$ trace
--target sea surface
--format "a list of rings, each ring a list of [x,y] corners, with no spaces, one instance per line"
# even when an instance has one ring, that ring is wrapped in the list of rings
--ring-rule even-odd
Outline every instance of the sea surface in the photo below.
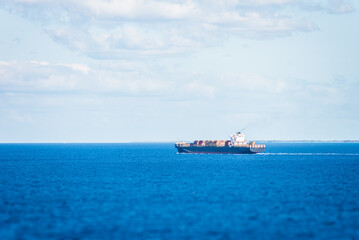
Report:
[[[254,155],[237,155],[177,154],[173,144],[0,144],[0,239],[188,239],[359,239],[359,143],[268,143],[266,153]]]

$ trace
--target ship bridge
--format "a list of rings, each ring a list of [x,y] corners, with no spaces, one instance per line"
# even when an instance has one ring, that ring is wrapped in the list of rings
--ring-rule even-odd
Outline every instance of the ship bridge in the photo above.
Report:
[[[236,133],[230,136],[231,141],[232,145],[236,146],[239,145],[246,144],[245,137],[245,135],[240,132],[236,132]]]

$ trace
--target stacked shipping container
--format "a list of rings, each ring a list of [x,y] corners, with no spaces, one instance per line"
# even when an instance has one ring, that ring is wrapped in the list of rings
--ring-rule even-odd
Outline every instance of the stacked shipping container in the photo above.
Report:
[[[219,146],[217,147],[231,146],[231,141],[227,140],[196,140],[190,145],[193,146]]]

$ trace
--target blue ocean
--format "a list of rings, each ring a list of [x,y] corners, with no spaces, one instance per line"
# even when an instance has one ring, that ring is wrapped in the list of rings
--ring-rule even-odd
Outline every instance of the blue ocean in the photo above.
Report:
[[[172,143],[155,144],[0,144],[0,239],[271,239],[359,239],[359,143],[268,143],[265,153],[254,155],[235,155],[177,154]]]

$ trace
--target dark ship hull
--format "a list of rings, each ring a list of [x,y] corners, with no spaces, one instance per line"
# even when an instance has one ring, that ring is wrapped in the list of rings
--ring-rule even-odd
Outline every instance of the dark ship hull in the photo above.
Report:
[[[244,134],[238,132],[230,136],[231,140],[197,140],[192,143],[184,142],[177,142],[175,145],[179,153],[207,154],[254,154],[259,153],[265,151],[265,145],[261,144],[257,144],[253,141],[249,142],[244,140]]]
[[[253,147],[222,146],[186,146],[180,147],[182,146],[175,145],[179,153],[183,153],[202,154],[254,154],[259,153],[265,151],[265,147],[259,147],[251,148]]]

